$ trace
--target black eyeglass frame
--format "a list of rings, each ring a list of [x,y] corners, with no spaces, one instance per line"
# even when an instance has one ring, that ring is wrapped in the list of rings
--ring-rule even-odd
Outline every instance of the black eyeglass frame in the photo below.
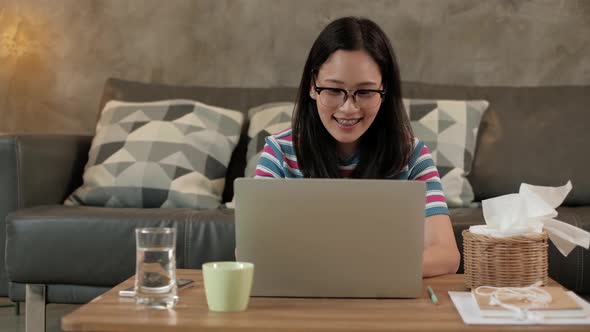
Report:
[[[313,81],[314,91],[319,95],[322,91],[326,90],[336,92],[344,92],[345,96],[344,100],[341,105],[344,105],[348,99],[351,94],[355,103],[357,103],[357,94],[360,92],[372,92],[379,93],[382,100],[386,93],[385,89],[380,90],[378,89],[361,89],[351,90],[339,88],[329,87],[320,87],[316,85],[315,77],[313,77]]]

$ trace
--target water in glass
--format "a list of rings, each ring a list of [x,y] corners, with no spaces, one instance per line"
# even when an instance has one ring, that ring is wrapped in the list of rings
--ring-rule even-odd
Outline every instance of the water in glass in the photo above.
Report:
[[[177,302],[177,289],[175,273],[175,252],[174,247],[156,247],[152,248],[138,248],[137,253],[136,301],[136,303],[155,308],[171,308]]]
[[[176,270],[175,254],[176,236],[176,230],[173,228],[137,228],[136,233],[137,246],[136,259],[135,298],[137,304],[141,304],[151,308],[163,309],[173,307],[176,303],[177,299]]]

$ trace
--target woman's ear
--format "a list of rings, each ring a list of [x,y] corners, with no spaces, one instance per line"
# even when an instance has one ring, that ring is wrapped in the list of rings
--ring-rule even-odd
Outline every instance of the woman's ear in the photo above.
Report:
[[[310,97],[315,100],[316,100],[317,96],[317,94],[314,88],[313,83],[310,86]]]
[[[317,74],[315,70],[312,70],[311,74],[310,85],[310,97],[314,100],[316,100],[318,95],[315,89],[315,82],[317,77],[316,76]]]

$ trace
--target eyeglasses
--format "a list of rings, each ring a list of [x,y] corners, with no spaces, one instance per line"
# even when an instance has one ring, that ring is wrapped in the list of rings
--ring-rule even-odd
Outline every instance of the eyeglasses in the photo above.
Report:
[[[380,104],[385,94],[385,90],[365,89],[350,90],[338,88],[326,87],[319,87],[316,85],[315,80],[313,81],[314,89],[318,94],[319,98],[318,98],[322,105],[332,108],[339,107],[345,104],[349,96],[352,96],[353,100],[358,107],[359,108],[369,108],[377,106]]]

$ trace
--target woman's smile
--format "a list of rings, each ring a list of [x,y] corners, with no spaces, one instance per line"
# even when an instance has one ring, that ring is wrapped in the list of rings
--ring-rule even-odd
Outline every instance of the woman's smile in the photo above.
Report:
[[[356,127],[363,118],[340,118],[333,116],[333,118],[341,129],[350,130]]]

